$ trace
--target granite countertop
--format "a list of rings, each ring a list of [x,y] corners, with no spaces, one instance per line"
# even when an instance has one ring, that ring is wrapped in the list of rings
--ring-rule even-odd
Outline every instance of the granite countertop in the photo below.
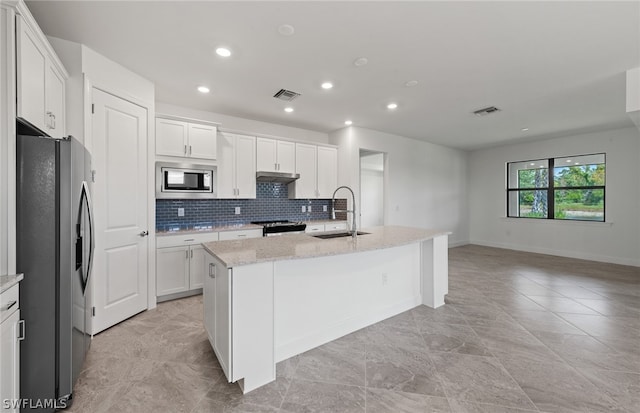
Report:
[[[0,293],[2,293],[12,287],[23,279],[23,274],[16,274],[14,275],[0,275]]]
[[[380,249],[410,244],[443,235],[447,235],[451,233],[443,230],[424,229],[396,226],[385,226],[363,229],[362,231],[370,233],[366,235],[359,235],[355,241],[350,236],[330,239],[319,239],[307,234],[292,234],[279,236],[227,241],[216,241],[203,244],[206,250],[221,261],[227,268],[255,263],[337,255]]]
[[[204,226],[197,228],[188,228],[173,230],[166,230],[156,231],[156,236],[162,236],[181,235],[214,232],[220,232],[238,230],[262,229],[263,225],[249,224],[235,224],[233,225],[211,226]],[[329,219],[327,220],[323,220],[301,221],[309,225],[314,224],[323,224],[339,222],[347,222],[344,220],[333,220]]]

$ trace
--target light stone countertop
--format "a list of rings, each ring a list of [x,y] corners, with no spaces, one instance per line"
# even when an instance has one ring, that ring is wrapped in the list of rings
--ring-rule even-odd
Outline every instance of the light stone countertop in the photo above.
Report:
[[[24,278],[23,274],[17,274],[13,275],[0,275],[0,293],[2,293],[12,287],[19,282]]]
[[[225,241],[215,241],[202,244],[205,249],[229,268],[237,266],[266,262],[346,254],[405,245],[430,239],[439,236],[452,233],[444,230],[425,229],[396,226],[384,226],[362,229],[361,231],[370,233],[365,235],[359,235],[355,241],[350,236],[346,237],[329,239],[319,239],[307,234],[293,234],[270,237]]]
[[[219,232],[256,229],[262,229],[263,225],[249,224],[234,224],[236,225],[213,226],[200,229],[189,228],[188,229],[157,231],[155,236],[163,236],[182,235],[202,233]],[[333,220],[330,219],[326,220],[321,220],[301,221],[308,225],[319,224],[327,224],[339,222],[347,222],[344,220]]]

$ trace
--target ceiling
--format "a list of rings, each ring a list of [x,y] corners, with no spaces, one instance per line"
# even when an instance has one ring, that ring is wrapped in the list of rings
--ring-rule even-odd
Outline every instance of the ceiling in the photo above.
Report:
[[[304,2],[125,1],[111,2],[79,1],[26,1],[45,34],[83,44],[154,82],[158,101],[198,109],[325,132],[343,128],[345,120],[352,119],[354,125],[463,149],[473,149],[507,143],[634,125],[625,112],[625,70],[640,66],[640,2],[359,2]],[[291,103],[294,113],[283,112],[288,103],[271,97],[282,87],[302,94]],[[502,111],[483,117],[474,116],[472,111],[494,105]],[[278,28],[285,23],[293,26],[296,32],[290,36],[279,35]],[[229,58],[218,57],[214,50],[223,45],[233,52]],[[330,91],[320,88],[321,83],[328,80],[335,85]],[[195,89],[203,84],[212,90],[204,96]],[[357,67],[353,61],[366,56],[368,65]],[[385,108],[390,101],[399,104],[395,111]],[[410,80],[418,80],[416,87],[404,86]]]

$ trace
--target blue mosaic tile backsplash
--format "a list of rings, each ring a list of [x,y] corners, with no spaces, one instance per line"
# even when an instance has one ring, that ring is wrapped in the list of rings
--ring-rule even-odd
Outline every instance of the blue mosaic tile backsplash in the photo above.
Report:
[[[293,221],[322,220],[331,218],[331,199],[294,200],[288,198],[288,188],[287,184],[257,182],[256,199],[156,199],[156,230],[161,231],[241,224],[246,224],[252,221],[286,219]],[[311,206],[312,212],[301,213],[302,205]],[[184,217],[178,217],[178,208],[184,208]],[[235,207],[241,207],[241,215],[235,215]],[[327,212],[323,212],[323,206],[327,206]]]

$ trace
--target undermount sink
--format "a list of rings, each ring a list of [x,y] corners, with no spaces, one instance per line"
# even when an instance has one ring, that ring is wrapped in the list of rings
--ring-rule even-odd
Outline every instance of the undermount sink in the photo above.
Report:
[[[323,239],[328,239],[344,237],[348,237],[352,236],[352,232],[340,232],[338,233],[333,233],[323,234],[313,235],[313,237]],[[357,235],[365,235],[370,233],[365,232],[357,231]]]

